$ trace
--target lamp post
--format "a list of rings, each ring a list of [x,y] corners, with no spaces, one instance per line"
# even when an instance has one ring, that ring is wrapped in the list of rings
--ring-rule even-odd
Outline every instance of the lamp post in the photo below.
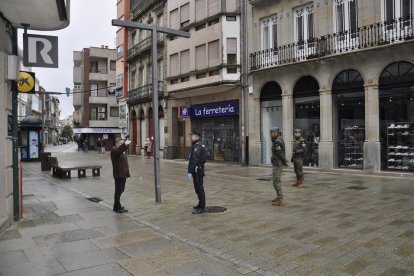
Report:
[[[112,25],[115,26],[128,28],[135,29],[142,29],[152,31],[151,40],[152,45],[151,50],[151,56],[152,60],[151,64],[152,68],[152,95],[154,134],[154,141],[155,145],[154,150],[154,170],[155,198],[157,203],[161,203],[160,167],[159,162],[159,131],[158,124],[159,120],[158,107],[158,69],[157,62],[158,58],[157,47],[157,36],[158,32],[176,36],[184,37],[189,38],[191,33],[178,30],[168,28],[151,24],[145,24],[131,21],[117,20],[112,20]]]

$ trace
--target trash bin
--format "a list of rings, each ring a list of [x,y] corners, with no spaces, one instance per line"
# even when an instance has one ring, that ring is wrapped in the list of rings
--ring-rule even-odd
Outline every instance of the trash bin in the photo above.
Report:
[[[49,152],[45,152],[41,153],[41,170],[44,171],[50,171],[51,169],[51,165],[48,160],[48,156],[51,156],[51,153]]]

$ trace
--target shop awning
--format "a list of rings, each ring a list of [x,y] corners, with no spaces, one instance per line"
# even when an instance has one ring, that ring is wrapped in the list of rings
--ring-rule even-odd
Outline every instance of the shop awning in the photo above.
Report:
[[[118,128],[73,128],[74,134],[115,134],[122,133],[122,129]]]
[[[46,31],[57,30],[65,28],[69,25],[70,0],[0,0],[0,13],[12,23],[14,27],[23,28],[22,24],[29,24],[28,29],[35,30]]]

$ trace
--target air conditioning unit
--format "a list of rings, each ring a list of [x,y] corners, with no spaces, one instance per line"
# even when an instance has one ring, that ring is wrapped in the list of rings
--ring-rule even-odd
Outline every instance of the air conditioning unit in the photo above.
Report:
[[[98,107],[98,112],[102,113],[100,112],[106,112],[105,107]]]
[[[98,119],[101,120],[105,120],[106,118],[106,114],[102,113],[98,113]]]

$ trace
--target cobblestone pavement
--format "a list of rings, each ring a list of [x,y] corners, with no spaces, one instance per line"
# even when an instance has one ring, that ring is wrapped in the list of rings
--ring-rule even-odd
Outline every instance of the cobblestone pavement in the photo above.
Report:
[[[284,207],[271,206],[271,201],[275,196],[271,181],[271,168],[241,166],[219,163],[208,163],[205,180],[207,206],[222,206],[228,208],[225,213],[195,215],[191,214],[196,198],[192,185],[186,178],[187,163],[182,160],[161,160],[162,204],[155,203],[153,160],[130,156],[129,160],[132,177],[127,180],[127,188],[120,201],[130,210],[127,215],[112,213],[114,187],[109,153],[101,160],[95,152],[76,152],[76,146],[70,144],[51,148],[61,163],[72,161],[102,164],[101,177],[92,177],[88,170],[86,178],[65,180],[53,178],[50,172],[40,172],[40,163],[24,163],[24,219],[11,227],[0,235],[0,275],[48,275],[52,274],[75,275],[246,275],[414,275],[414,176],[409,178],[376,176],[308,171],[305,176],[306,188],[300,189],[289,186],[296,180],[290,169],[284,172],[282,179],[286,203]],[[85,197],[99,197],[104,200],[99,203],[90,202]]]

